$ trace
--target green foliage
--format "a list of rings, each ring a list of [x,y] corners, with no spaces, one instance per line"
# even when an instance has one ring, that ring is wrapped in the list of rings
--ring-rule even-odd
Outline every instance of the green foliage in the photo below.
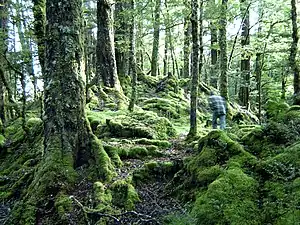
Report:
[[[98,181],[94,183],[93,188],[93,199],[96,206],[95,209],[100,212],[109,211],[111,210],[111,203],[112,199],[111,192],[105,188],[104,184],[101,182]]]
[[[70,197],[62,193],[61,193],[56,196],[56,197],[54,205],[57,211],[61,221],[63,221],[67,222],[68,214],[73,211],[73,206],[72,201]]]
[[[282,120],[284,117],[285,113],[289,110],[289,106],[285,101],[281,100],[279,101],[269,100],[265,105],[267,116],[268,118],[273,120],[276,121],[282,121]]]

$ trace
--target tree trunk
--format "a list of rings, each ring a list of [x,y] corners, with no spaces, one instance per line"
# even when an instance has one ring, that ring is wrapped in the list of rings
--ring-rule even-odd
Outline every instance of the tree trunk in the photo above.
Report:
[[[117,73],[117,69],[116,65],[114,45],[113,19],[113,7],[109,1],[105,0],[97,0],[97,24],[98,28],[97,37],[97,69],[96,73],[98,85],[100,85],[100,80],[101,78],[105,87],[115,88],[119,91],[122,91],[119,81]]]
[[[137,90],[137,82],[136,63],[135,44],[135,38],[136,34],[135,27],[135,21],[134,14],[132,13],[131,23],[130,27],[131,25],[130,31],[131,29],[130,36],[130,69],[132,76],[132,89],[130,102],[129,107],[129,111],[133,111],[136,100]],[[133,0],[131,0],[131,7],[132,11],[134,11],[135,7],[135,1]]]
[[[202,75],[203,63],[204,56],[203,55],[204,50],[203,39],[203,29],[204,31],[203,24],[203,7],[204,1],[202,0],[200,0],[200,8],[199,25],[199,51],[199,73],[200,79]]]
[[[155,76],[157,75],[158,65],[158,59],[159,47],[160,29],[160,16],[161,0],[156,0],[155,6],[154,17],[154,25],[153,44],[152,50],[151,65],[151,76]]]
[[[6,0],[0,0],[0,36],[1,34],[0,50],[2,55],[5,51],[6,47],[7,33],[7,25],[8,9]],[[0,79],[0,121],[1,119],[4,123],[6,119],[5,114],[5,92],[4,81],[1,76]],[[5,75],[4,73],[4,70],[1,69],[3,74],[3,79]],[[3,67],[2,63],[0,63],[0,66]]]
[[[218,87],[218,70],[217,68],[218,52],[216,48],[216,45],[218,41],[217,29],[215,24],[212,22],[210,23],[211,39],[211,62],[210,81],[210,85],[217,89]]]
[[[199,20],[198,11],[198,0],[192,0],[191,3],[191,8],[192,12],[191,16],[192,36],[192,71],[191,76],[192,74],[191,87],[191,96],[190,109],[191,107],[190,116],[190,130],[188,135],[191,136],[195,136],[197,133],[197,96],[198,92],[199,68],[199,45],[198,24],[198,18]]]
[[[220,92],[221,96],[228,100],[228,86],[227,67],[227,41],[226,37],[227,13],[227,0],[222,0],[221,10],[221,14],[219,22],[219,36],[220,56]]]
[[[260,122],[261,120],[261,112],[262,108],[261,101],[261,73],[262,69],[261,65],[262,57],[262,53],[258,52],[256,55],[256,66],[255,70],[256,74],[256,82],[258,94],[257,100],[258,106],[258,118]]]
[[[38,47],[38,51],[39,61],[41,66],[42,74],[44,74],[45,70],[45,36],[46,16],[46,0],[33,0],[33,4],[34,26],[34,33],[36,37]]]
[[[244,48],[244,53],[240,56],[242,57],[241,62],[241,81],[239,95],[240,104],[246,108],[247,109],[249,109],[249,105],[250,85],[250,56],[246,51],[247,46],[250,44],[250,34],[249,36],[250,22],[249,9],[247,0],[241,0],[240,2],[241,6],[241,10],[244,14],[245,15],[242,22],[241,47]]]
[[[191,31],[191,25],[189,17],[185,17],[184,22],[184,41],[183,54],[184,60],[183,65],[184,63],[183,70],[183,77],[186,78],[190,77],[190,49],[191,41],[190,37]]]
[[[297,10],[295,0],[291,0],[291,4],[292,8],[291,8],[292,28],[292,43],[290,53],[290,66],[294,75],[294,80],[293,84],[294,88],[294,93],[293,100],[295,105],[300,105],[300,85],[299,72],[299,68],[296,61],[297,51],[298,39],[299,41],[297,22]]]
[[[121,0],[117,0],[116,2],[115,13],[115,44],[116,42],[115,50],[116,60],[117,70],[119,78],[123,77],[128,75],[129,69],[129,60],[130,48],[129,44],[130,40],[129,33],[131,32],[130,29],[130,25],[128,24],[128,20],[130,19],[128,15],[128,11],[130,4]]]
[[[46,14],[47,18],[45,52],[45,94],[44,103],[45,107],[44,120],[44,152],[42,160],[37,166],[32,182],[27,190],[26,194],[20,203],[16,205],[13,222],[9,224],[36,224],[37,218],[43,219],[46,211],[50,208],[55,210],[57,202],[60,196],[64,194],[74,186],[77,175],[75,169],[83,165],[89,166],[90,170],[93,170],[97,178],[104,180],[108,176],[104,173],[106,166],[103,166],[104,158],[100,158],[104,151],[101,145],[91,133],[89,126],[85,117],[85,101],[83,75],[84,68],[82,20],[83,16],[82,13],[81,0],[53,0],[47,2],[47,10]],[[51,221],[46,222],[50,224],[69,224],[63,216],[55,215]],[[102,165],[98,164],[102,161]]]

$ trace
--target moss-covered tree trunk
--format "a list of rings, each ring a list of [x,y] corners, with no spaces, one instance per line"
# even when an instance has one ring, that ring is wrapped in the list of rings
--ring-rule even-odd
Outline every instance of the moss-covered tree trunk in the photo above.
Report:
[[[130,69],[132,77],[132,86],[131,97],[129,106],[129,110],[132,111],[134,110],[134,106],[136,101],[137,89],[137,80],[136,63],[135,44],[136,35],[135,26],[135,16],[133,12],[131,16],[130,29]],[[135,1],[133,0],[131,0],[131,8],[134,13],[135,5]]]
[[[97,55],[97,68],[96,75],[98,79],[98,85],[102,81],[105,87],[115,88],[116,90],[121,91],[122,89],[118,78],[116,62],[115,55],[114,38],[113,23],[113,17],[114,5],[108,0],[97,0],[97,25],[98,29],[97,34],[97,47],[96,51]]]
[[[217,67],[218,67],[217,63],[218,57],[218,52],[216,46],[216,45],[218,41],[217,28],[214,22],[212,22],[210,23],[211,41],[211,61],[210,80],[210,84],[215,88],[219,87],[218,86],[218,71]]]
[[[184,39],[183,56],[183,65],[183,77],[187,78],[190,77],[190,55],[191,37],[190,39],[191,29],[190,19],[189,17],[185,17],[184,22]]]
[[[38,54],[42,72],[44,75],[45,67],[45,36],[46,16],[46,0],[33,0],[33,5],[34,25],[34,33],[37,41],[38,49]]]
[[[221,9],[221,13],[219,23],[219,36],[220,56],[220,88],[219,86],[221,96],[228,100],[228,86],[227,67],[228,60],[227,57],[227,41],[226,37],[227,13],[227,1],[229,0],[222,0]]]
[[[6,0],[0,0],[0,35],[1,39],[0,44],[0,49],[1,53],[3,53],[6,47],[6,43],[5,42],[7,39],[7,19],[8,9]],[[5,90],[3,78],[2,80],[0,76],[0,119],[3,121],[1,122],[5,122]],[[4,71],[3,69],[2,71],[3,77],[5,76]],[[0,63],[0,67],[3,67],[2,63]]]
[[[192,37],[192,69],[191,73],[192,77],[191,84],[190,113],[190,125],[189,136],[195,136],[197,133],[197,96],[198,92],[199,68],[199,43],[198,26],[198,22],[199,18],[198,13],[199,6],[198,4],[198,0],[192,0],[191,3],[192,14],[191,15]]]
[[[130,48],[129,44],[130,40],[129,33],[131,32],[130,29],[130,24],[128,24],[128,22],[130,18],[128,10],[129,10],[130,4],[129,2],[122,0],[118,0],[116,1],[115,12],[115,44],[116,44],[115,48],[116,62],[118,75],[121,81],[123,77],[128,75],[129,69]]]
[[[12,215],[11,224],[69,224],[68,219],[65,215],[66,211],[70,209],[70,204],[64,205],[64,202],[69,202],[68,193],[74,186],[78,175],[76,171],[77,167],[88,168],[94,171],[90,171],[91,176],[96,175],[98,179],[103,179],[108,178],[106,171],[107,166],[100,166],[100,162],[105,163],[101,157],[107,157],[107,156],[98,140],[91,134],[89,126],[85,117],[85,100],[83,76],[84,68],[82,20],[83,16],[82,13],[81,0],[53,0],[46,3],[47,10],[46,15],[47,19],[45,51],[45,68],[44,127],[44,142],[42,159],[36,167],[32,180],[19,203],[15,205]],[[51,218],[47,218],[49,211],[53,214]],[[24,184],[24,188],[28,186]]]
[[[204,29],[203,24],[203,12],[204,14],[203,8],[204,4],[203,0],[200,0],[199,18],[199,75],[201,78],[202,73],[203,65],[204,54],[203,56],[204,49],[203,38],[203,33]]]
[[[294,88],[294,104],[296,105],[300,105],[300,87],[299,70],[299,66],[298,66],[296,61],[298,41],[299,40],[297,22],[297,11],[296,4],[295,0],[291,0],[291,8],[292,30],[292,42],[290,54],[290,64],[292,71],[294,75],[294,80],[293,84]]]
[[[249,53],[247,53],[246,49],[247,47],[250,43],[250,37],[249,33],[250,25],[250,18],[249,7],[247,7],[249,1],[245,0],[241,0],[240,3],[241,12],[245,15],[242,22],[241,45],[244,50],[243,49],[243,53],[241,56],[240,69],[241,67],[241,81],[239,93],[239,100],[241,105],[248,109],[249,107],[250,84],[250,57]]]
[[[153,44],[152,48],[151,67],[151,74],[152,76],[156,76],[157,75],[158,67],[158,57],[159,47],[160,29],[160,14],[161,4],[161,0],[157,0],[155,1],[154,18],[154,23]]]

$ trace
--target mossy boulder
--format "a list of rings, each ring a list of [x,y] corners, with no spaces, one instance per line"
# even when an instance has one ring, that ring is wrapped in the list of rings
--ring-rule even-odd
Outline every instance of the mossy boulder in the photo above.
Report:
[[[141,111],[139,112],[129,113],[125,115],[120,115],[106,120],[106,124],[98,127],[96,133],[97,137],[103,137],[103,134],[109,133],[112,137],[135,138],[161,139],[166,139],[175,136],[176,132],[170,121],[166,118],[157,116],[157,114],[152,112]]]
[[[102,182],[98,181],[93,184],[93,197],[94,209],[100,212],[104,212],[111,211],[111,204],[112,198],[111,191],[108,190]]]
[[[210,225],[217,224],[249,224],[256,225],[260,224],[260,214],[256,200],[258,196],[258,182],[253,178],[244,173],[241,168],[231,166],[220,175],[216,180],[209,184],[207,190],[203,191],[199,193],[193,208],[192,213],[197,220],[196,224]]]

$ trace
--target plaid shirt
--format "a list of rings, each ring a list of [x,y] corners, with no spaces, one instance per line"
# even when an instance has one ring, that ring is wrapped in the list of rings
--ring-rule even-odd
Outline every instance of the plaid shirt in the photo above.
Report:
[[[224,98],[220,96],[215,95],[211,95],[209,98],[209,103],[210,107],[213,111],[214,112],[218,114],[216,115],[225,115],[226,113],[226,104]]]

